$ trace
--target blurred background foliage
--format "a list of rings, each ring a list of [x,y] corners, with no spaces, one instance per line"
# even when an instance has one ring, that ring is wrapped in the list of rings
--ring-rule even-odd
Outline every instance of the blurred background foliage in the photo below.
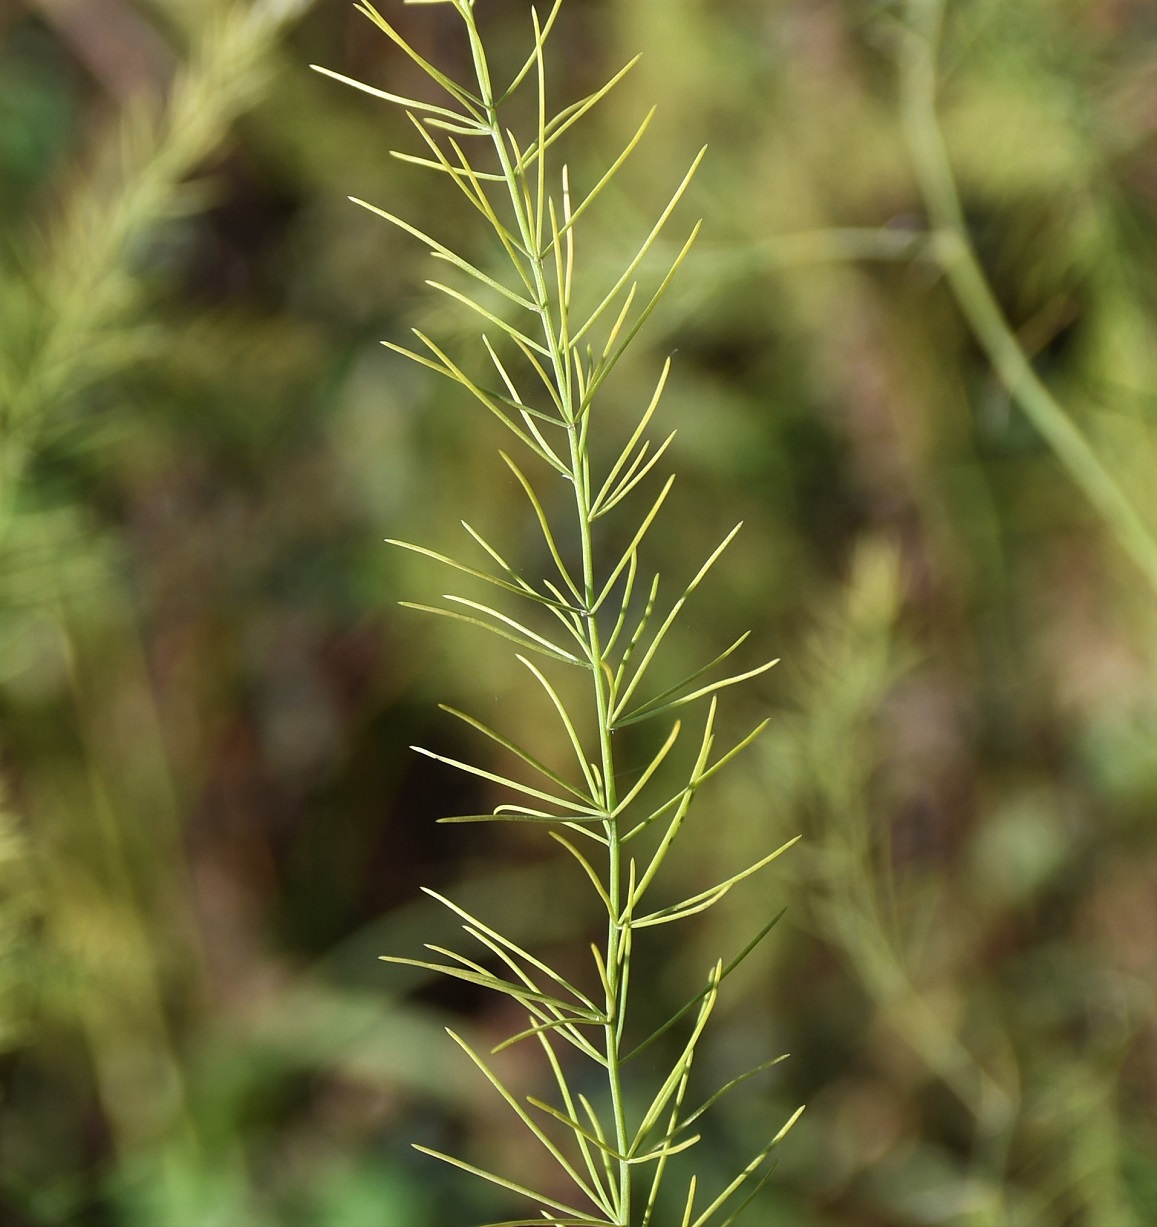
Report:
[[[435,826],[435,817],[494,803],[404,747],[456,745],[436,699],[536,727],[503,652],[396,608],[438,581],[424,561],[387,550],[386,535],[445,546],[464,514],[525,557],[537,548],[481,414],[377,344],[418,322],[447,337],[463,324],[422,290],[423,252],[345,201],[351,193],[457,233],[463,224],[442,185],[387,157],[410,142],[395,112],[307,71],[311,60],[408,94],[415,72],[344,0],[7,0],[0,8],[0,690],[4,791],[0,826],[0,1222],[18,1227],[454,1227],[510,1208],[408,1150],[413,1139],[528,1170],[516,1124],[447,1047],[446,1020],[484,1040],[507,1027],[492,1000],[433,986],[374,960],[448,935],[448,922],[415,888],[429,882],[541,946],[582,948],[591,919],[580,883],[534,838]],[[932,258],[902,115],[903,9],[885,0],[569,0],[553,49],[556,97],[591,88],[639,49],[645,59],[598,113],[605,145],[572,154],[581,174],[660,101],[658,118],[585,260],[621,252],[704,139],[712,149],[691,194],[706,231],[618,389],[626,409],[646,394],[663,355],[676,353],[667,407],[680,483],[654,548],[666,573],[681,574],[739,517],[748,524],[683,638],[697,660],[745,627],[784,664],[726,704],[737,730],[771,712],[773,728],[705,805],[680,861],[689,886],[804,831],[805,843],[708,917],[680,949],[654,948],[642,1007],[660,1020],[785,904],[788,917],[727,985],[705,1075],[713,1086],[778,1050],[793,1057],[726,1103],[700,1153],[707,1180],[742,1159],[801,1101],[810,1105],[749,1219],[754,1227],[1143,1224],[1157,1215],[1157,599],[994,373]],[[941,53],[940,112],[972,245],[1024,351],[1151,526],[1157,449],[1157,13],[1146,0],[951,0]],[[437,6],[391,7],[410,41],[450,65],[465,54],[454,17]],[[497,47],[526,38],[526,0],[478,0]],[[531,1085],[512,1049],[507,1077]]]

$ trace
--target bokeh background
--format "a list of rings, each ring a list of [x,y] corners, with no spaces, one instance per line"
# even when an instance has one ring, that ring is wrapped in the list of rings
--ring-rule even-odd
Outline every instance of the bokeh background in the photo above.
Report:
[[[457,547],[464,515],[520,553],[534,538],[478,408],[378,345],[419,323],[452,340],[463,322],[429,297],[422,249],[345,200],[357,194],[484,252],[443,184],[387,156],[412,145],[402,115],[308,71],[310,61],[404,92],[419,88],[410,65],[342,0],[5,0],[0,7],[0,931],[0,1223],[13,1227],[458,1227],[513,1207],[409,1149],[414,1140],[530,1172],[518,1125],[443,1036],[447,1021],[491,1043],[512,1022],[503,1004],[376,961],[454,932],[418,884],[436,885],[542,950],[581,950],[593,915],[579,882],[539,841],[434,820],[488,802],[468,781],[407,751],[411,742],[465,750],[437,700],[535,728],[506,653],[396,606],[436,595],[445,576],[382,543],[390,535]],[[625,250],[704,140],[711,149],[683,213],[707,219],[703,238],[616,390],[627,412],[675,352],[665,412],[680,480],[652,548],[664,574],[689,574],[737,518],[746,521],[677,646],[694,663],[750,625],[753,648],[785,663],[726,699],[727,725],[773,724],[702,807],[677,866],[691,888],[802,831],[804,842],[651,959],[638,1009],[657,1022],[785,905],[787,916],[728,983],[701,1073],[708,1088],[779,1051],[792,1057],[723,1103],[697,1159],[708,1183],[745,1161],[800,1102],[809,1105],[747,1220],[755,1227],[907,1227],[921,1223],[1120,1227],[1157,1221],[1157,599],[993,373],[929,253],[897,86],[902,7],[872,0],[568,0],[551,55],[556,99],[593,87],[638,50],[645,58],[589,125],[575,165],[594,166],[659,102],[653,130],[589,239],[591,268]],[[942,53],[941,116],[975,250],[1023,349],[1152,526],[1157,517],[1157,9],[1147,0],[951,0]],[[443,7],[388,4],[390,18],[432,59],[464,65],[456,21]],[[525,0],[477,0],[496,49],[527,37]],[[533,1086],[515,1048],[506,1075]]]

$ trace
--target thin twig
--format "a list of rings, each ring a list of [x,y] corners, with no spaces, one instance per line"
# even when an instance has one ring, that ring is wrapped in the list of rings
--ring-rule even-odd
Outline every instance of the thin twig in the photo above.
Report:
[[[1070,417],[1037,374],[996,299],[969,240],[959,193],[936,112],[938,50],[945,0],[909,0],[910,28],[900,56],[903,126],[932,229],[941,240],[933,246],[952,293],[1000,379],[1117,538],[1157,592],[1157,539]]]

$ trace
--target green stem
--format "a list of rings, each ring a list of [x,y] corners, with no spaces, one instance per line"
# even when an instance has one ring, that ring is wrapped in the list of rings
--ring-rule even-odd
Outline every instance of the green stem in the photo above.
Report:
[[[464,10],[483,106],[534,284],[537,311],[550,354],[553,376],[569,438],[570,468],[581,547],[587,644],[597,722],[606,819],[603,826],[608,848],[607,892],[610,904],[605,953],[606,984],[604,1040],[608,1084],[618,1154],[627,1154],[630,1143],[621,1073],[621,1043],[626,1006],[627,984],[624,943],[629,940],[630,917],[624,917],[622,854],[618,820],[610,817],[617,805],[616,770],[612,745],[609,684],[597,616],[592,610],[598,590],[595,573],[587,442],[588,411],[581,423],[576,420],[569,366],[572,354],[566,340],[566,301],[560,289],[557,322],[552,309],[549,281],[539,243],[539,227],[531,216],[498,117],[486,56],[469,7]],[[622,1159],[618,1164],[618,1186],[615,1194],[619,1227],[631,1227],[632,1167]]]
[[[955,298],[1000,379],[1152,586],[1157,592],[1157,539],[1071,419],[1037,374],[996,299],[970,243],[955,179],[936,112],[937,52],[944,0],[909,0],[914,31],[902,57],[903,120],[910,151],[932,228],[937,232],[940,264]]]

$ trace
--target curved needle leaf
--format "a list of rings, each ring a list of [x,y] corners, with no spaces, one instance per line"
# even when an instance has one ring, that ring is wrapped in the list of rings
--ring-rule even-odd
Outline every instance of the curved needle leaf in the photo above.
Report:
[[[547,964],[526,951],[462,907],[433,889],[422,887],[423,892],[447,908],[464,921],[516,956],[521,958],[579,999],[593,1012],[591,1017],[600,1022],[605,1021],[605,1016],[597,1010],[590,998],[584,994],[562,977]]]
[[[553,608],[573,609],[570,605],[536,592],[531,586],[523,581],[517,584],[506,581],[426,547],[399,539],[387,538],[386,543],[429,558],[460,572],[484,581],[515,595]]]
[[[668,702],[653,701],[637,709],[632,713],[614,722],[613,728],[621,728],[660,715],[723,689],[763,674],[779,663],[778,657],[748,671],[719,680],[688,694]],[[687,679],[680,685],[685,685],[691,679]]]
[[[544,646],[547,642],[537,635],[531,638],[508,631],[487,621],[457,612],[417,602],[401,601],[400,605],[414,610],[448,618],[474,625],[517,644],[526,649],[575,665],[581,664],[578,658],[569,653],[552,645]],[[460,598],[452,598],[466,604],[471,604]]]
[[[390,212],[351,195],[350,201],[386,220],[429,246],[436,257],[443,259],[528,311],[536,311],[535,305],[478,268],[445,245],[410,223]],[[480,311],[476,304],[463,297],[462,301]],[[533,344],[545,354],[546,350],[523,336],[524,341]],[[509,330],[511,326],[502,323],[503,327]]]
[[[354,7],[366,16],[394,42],[428,76],[436,82],[481,122],[484,117],[480,109],[483,105],[480,99],[443,73],[417,53],[410,45],[381,15],[368,0],[362,0]]]
[[[644,464],[642,464],[650,445],[644,444],[620,483],[599,509],[598,516],[608,512],[621,502],[648,475],[668,449],[673,441],[677,432],[673,430]]]
[[[770,724],[770,720],[766,719],[758,724],[753,730],[738,742],[724,755],[720,757],[717,761],[697,775],[696,780],[697,786],[711,779],[735,757],[755,741],[767,728]]]
[[[518,160],[516,169],[522,172],[528,170],[539,157],[542,151],[555,143],[562,135],[617,86],[642,58],[640,53],[634,57],[599,89],[586,97],[564,108],[545,125],[545,143],[536,140]]]
[[[535,66],[538,57],[539,45],[535,49],[528,57],[503,94],[496,100],[495,105],[499,105],[511,96],[519,87],[529,73]],[[544,44],[549,36],[564,0],[556,0],[540,32],[538,43]]]
[[[777,1065],[787,1059],[789,1054],[783,1054],[751,1069],[731,1080],[716,1092],[707,1100],[682,1121],[678,1128],[679,1133],[689,1127],[693,1122],[701,1117],[722,1098],[731,1091],[757,1075]]]
[[[591,796],[598,798],[600,807],[604,804],[601,787],[591,771],[585,755],[582,744],[571,718],[563,702],[550,682],[540,670],[531,661],[520,655],[515,655],[517,659],[528,669],[540,684],[550,699],[567,733],[568,739],[584,776]]]
[[[636,709],[624,722],[629,722],[641,712],[659,706],[666,700],[731,656],[750,637],[751,632],[747,631],[715,658],[678,682]],[[619,727],[618,721],[612,727]]]
[[[484,971],[475,970],[469,967],[458,967],[422,960],[393,956],[379,956],[379,960],[396,965],[416,967],[480,986],[520,1001],[533,1002],[550,1006],[564,1013],[579,1009],[548,995],[512,981],[508,981]],[[443,951],[436,947],[430,947],[437,952],[452,955],[450,951]],[[592,1016],[591,1022],[600,1023],[600,1019]]]
[[[573,814],[589,818],[602,818],[602,814],[591,814],[587,808],[529,786],[467,763],[438,754],[419,746],[412,746],[411,749],[425,756],[468,773],[513,790],[571,811]]]
[[[741,521],[735,525],[707,559],[676,601],[657,631],[625,690],[621,694],[611,716],[612,724],[621,715],[627,703],[642,680],[659,647],[687,601],[743,526]]]
[[[676,720],[669,735],[658,752],[645,769],[638,780],[631,789],[622,799],[616,807],[611,817],[616,818],[621,816],[642,791],[665,759],[676,742],[681,730],[681,722]]]
[[[670,492],[675,480],[675,475],[671,474],[668,478],[658,496],[642,522],[630,544],[611,573],[592,608],[592,613],[597,611],[606,600],[624,569],[629,565],[630,559],[634,555]]]
[[[705,1227],[718,1211],[751,1177],[762,1165],[775,1147],[780,1143],[804,1111],[802,1105],[789,1119],[768,1145],[762,1149],[744,1169],[694,1221],[689,1227]],[[726,1221],[732,1224],[735,1220],[735,1214]]]
[[[444,594],[444,599],[463,605],[485,614],[510,627],[533,646],[537,645],[546,654],[553,654],[576,665],[582,663],[580,659],[541,635],[501,612],[479,602],[451,594]]]
[[[605,886],[591,864],[573,844],[563,836],[556,832],[552,831],[550,836],[563,846],[575,859],[587,875],[607,910],[609,916],[613,918],[615,914],[614,907]]]
[[[623,150],[596,184],[569,216],[560,233],[567,236],[581,216],[607,186],[630,156],[641,140],[657,111],[657,106],[653,106],[644,118],[636,132]]]
[[[543,349],[536,342],[507,321],[489,310],[467,295],[442,283],[428,279],[426,284],[460,303],[483,318],[494,324],[513,338],[526,345]],[[507,296],[513,301],[529,310],[534,308],[527,307],[525,301],[510,291]],[[436,252],[436,258],[440,258]]]
[[[414,1142],[412,1147],[421,1153],[439,1160],[491,1183],[572,1217],[563,1220],[569,1227],[606,1227],[606,1220],[585,1215],[578,1209],[482,1168],[442,1152]],[[541,1219],[519,1220],[506,1224],[496,1224],[495,1227],[528,1227],[551,1222]]]
[[[703,998],[710,989],[710,984],[693,997],[663,1024],[622,1059],[625,1063],[643,1051],[675,1025]],[[722,971],[720,981],[724,980],[747,958],[778,923],[786,913],[785,907],[772,918]]]
[[[649,403],[638,424],[609,473],[591,508],[591,520],[595,519],[600,513],[600,509],[619,475],[642,436],[660,401],[671,369],[671,360],[669,356],[665,361],[654,392]]]
[[[598,801],[570,783],[539,760],[501,734],[475,718],[449,705],[439,704],[440,709],[454,716],[505,748],[531,767],[588,806],[595,810],[599,809]]]
[[[459,145],[449,137],[451,145],[459,154],[461,165],[456,167],[449,160],[424,123],[407,110],[407,115],[433,154],[433,158],[427,158],[398,150],[390,150],[391,156],[400,161],[447,174],[475,208],[486,215],[483,202],[485,198],[480,181],[503,182],[502,176],[490,173],[472,170]],[[425,122],[446,130],[452,127],[447,124],[441,124],[434,118]],[[488,135],[484,128],[480,134]],[[470,136],[480,133],[470,132]]]
[[[652,1150],[628,1159],[627,1162],[634,1165],[661,1160],[689,1149],[698,1143],[702,1136],[697,1134],[673,1145],[664,1143]]]
[[[706,152],[705,145],[696,156],[683,179],[640,248],[619,279],[587,320],[572,337],[572,342],[577,343],[599,319],[625,286],[629,284],[636,271],[651,249],[688,187]]]
[[[757,862],[719,884],[668,907],[660,910],[634,922],[634,928],[640,928],[676,921],[706,910],[722,899],[735,885],[756,873],[800,840],[803,836],[796,836]]]
[[[541,1023],[512,1035],[490,1049],[491,1055],[495,1055],[524,1040],[553,1032],[559,1033],[562,1037],[588,1055],[595,1056],[602,1064],[603,1059],[588,1045],[577,1045],[568,1030],[575,1025],[600,1026],[605,1024],[586,1018],[560,1018]]]
[[[408,109],[420,110],[466,124],[468,117],[452,110],[426,102],[381,90],[317,64],[312,64],[308,66],[320,74],[372,96]],[[476,125],[469,130],[482,134],[487,131],[482,125]]]
[[[592,1187],[548,1136],[542,1131],[504,1084],[464,1039],[448,1028],[447,1032],[473,1062],[526,1127],[559,1165],[575,1185],[596,1205],[600,1205],[601,1199],[598,1190]],[[557,1202],[547,1202],[577,1216],[582,1213]]]
[[[522,487],[533,507],[546,543],[557,568],[564,582],[577,601],[582,601],[582,597],[578,588],[568,571],[555,540],[546,514],[531,484],[514,461],[504,452],[500,451],[500,456],[510,469]]]

